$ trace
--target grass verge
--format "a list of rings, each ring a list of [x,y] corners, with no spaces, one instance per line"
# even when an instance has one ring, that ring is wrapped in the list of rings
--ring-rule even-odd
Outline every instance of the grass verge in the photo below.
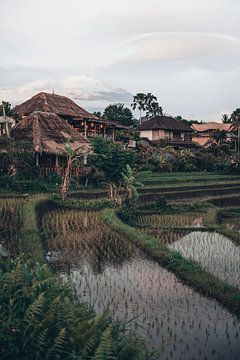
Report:
[[[20,252],[23,253],[26,258],[30,258],[35,261],[40,263],[44,263],[45,261],[43,250],[40,237],[39,228],[38,230],[37,212],[36,210],[38,206],[46,201],[47,197],[43,195],[38,196],[30,198],[27,202],[24,203],[22,211],[22,228],[20,234]]]

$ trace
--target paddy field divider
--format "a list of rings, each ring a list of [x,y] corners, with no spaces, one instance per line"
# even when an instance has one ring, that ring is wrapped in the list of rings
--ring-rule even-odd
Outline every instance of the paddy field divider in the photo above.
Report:
[[[45,263],[45,259],[40,235],[40,231],[38,227],[37,214],[37,207],[46,202],[49,198],[45,195],[39,195],[34,197],[30,197],[23,205],[22,212],[22,227],[20,233],[20,247],[21,253],[23,253],[25,257],[39,263]]]

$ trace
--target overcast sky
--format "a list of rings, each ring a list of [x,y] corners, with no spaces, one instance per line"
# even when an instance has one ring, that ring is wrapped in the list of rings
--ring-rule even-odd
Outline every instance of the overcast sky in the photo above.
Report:
[[[240,0],[232,0],[79,0],[0,0],[0,98],[16,105],[40,91],[54,92],[70,97],[90,111],[101,110],[109,103],[122,102],[129,106],[133,95],[138,92],[151,92],[155,94],[166,114],[179,115],[189,118],[220,121],[221,113],[231,113],[236,107],[240,107]]]

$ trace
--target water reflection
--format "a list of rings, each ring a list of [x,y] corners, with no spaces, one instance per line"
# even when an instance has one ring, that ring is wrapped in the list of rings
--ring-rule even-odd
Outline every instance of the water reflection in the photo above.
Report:
[[[180,283],[174,275],[170,273],[148,258],[118,234],[113,232],[97,218],[96,214],[91,213],[87,215],[90,219],[84,224],[84,214],[80,212],[73,213],[59,212],[43,220],[45,232],[48,237],[48,245],[49,251],[55,251],[55,262],[52,256],[52,266],[58,265],[64,278],[70,278],[73,282],[80,299],[91,303],[98,313],[107,307],[111,310],[114,317],[124,320],[135,318],[131,325],[138,324],[138,333],[147,341],[154,346],[164,346],[161,355],[162,360],[172,359],[176,360],[197,359],[217,359],[230,360],[239,358],[240,343],[239,339],[240,331],[240,323],[229,312],[222,308],[214,301],[205,298]],[[67,260],[69,274],[63,263]]]

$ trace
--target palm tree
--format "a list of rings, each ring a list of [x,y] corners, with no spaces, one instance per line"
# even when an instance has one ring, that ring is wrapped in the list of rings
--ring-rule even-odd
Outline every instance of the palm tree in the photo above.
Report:
[[[237,134],[238,144],[237,149],[239,153],[240,143],[240,108],[238,108],[231,114],[230,118],[233,125],[233,128],[237,129]]]
[[[147,108],[148,112],[147,110],[147,117],[161,116],[163,116],[163,114],[162,107],[160,107],[158,102],[154,101],[150,103],[149,104]]]
[[[139,195],[138,194],[137,187],[142,186],[143,186],[143,184],[137,181],[136,177],[134,175],[132,168],[127,164],[125,169],[124,170],[121,175],[122,175],[121,184],[125,191],[124,197],[124,201],[126,205],[131,206],[137,200]]]
[[[142,115],[141,112],[146,110],[146,94],[142,93],[137,93],[133,98],[133,103],[131,105],[134,111],[137,108],[140,112],[140,125],[141,123],[141,119]]]
[[[229,115],[225,113],[226,114],[222,114],[221,119],[222,119],[222,123],[227,124],[227,123],[231,123],[231,117]]]

